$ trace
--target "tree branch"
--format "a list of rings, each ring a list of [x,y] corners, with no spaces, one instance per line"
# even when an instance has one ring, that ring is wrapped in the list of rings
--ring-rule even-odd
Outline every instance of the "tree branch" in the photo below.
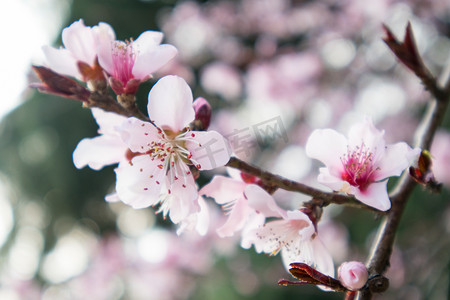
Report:
[[[390,195],[392,206],[379,228],[376,240],[373,245],[367,265],[370,275],[376,275],[385,273],[388,267],[397,230],[404,210],[408,200],[417,183],[405,171]],[[443,89],[434,77],[429,72],[425,72],[430,76],[423,77],[418,75],[428,91],[432,94],[433,98],[429,103],[427,109],[419,126],[416,131],[415,140],[415,146],[424,149],[429,149],[431,145],[434,135],[443,120],[450,101],[450,82],[449,73],[445,71],[442,80]],[[368,288],[360,292],[357,299],[364,300],[372,299],[372,293]],[[412,34],[409,25],[407,30]]]
[[[235,157],[231,157],[226,166],[234,168],[259,178],[263,181],[264,184],[272,188],[280,188],[289,191],[297,192],[312,196],[314,198],[313,201],[318,202],[318,200],[323,201],[322,206],[325,206],[331,203],[338,204],[360,208],[363,208],[383,215],[385,212],[377,210],[358,201],[353,197],[342,195],[342,194],[326,192],[295,181],[290,180],[281,176],[273,174],[269,172],[247,163]]]

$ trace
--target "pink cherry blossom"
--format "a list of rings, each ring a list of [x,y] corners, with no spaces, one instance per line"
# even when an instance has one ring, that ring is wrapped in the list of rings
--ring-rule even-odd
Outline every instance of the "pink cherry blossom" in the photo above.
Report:
[[[406,143],[402,142],[387,146],[383,137],[385,131],[380,131],[374,127],[371,120],[366,119],[362,122],[352,125],[347,138],[343,135],[331,129],[319,129],[314,131],[309,138],[306,145],[306,152],[309,157],[317,159],[324,163],[326,167],[320,169],[318,181],[336,191],[347,193],[367,205],[383,211],[390,209],[391,205],[387,191],[387,178],[394,176],[399,176],[420,153],[420,149],[412,149]]]
[[[174,46],[166,44],[160,44],[163,38],[163,33],[155,31],[145,31],[134,41],[120,41],[112,39],[110,36],[104,35],[99,39],[99,51],[98,56],[100,65],[111,76],[110,80],[111,86],[117,94],[135,94],[140,82],[147,80],[152,74],[163,66],[173,58],[178,53]]]
[[[357,290],[363,287],[366,283],[368,279],[368,272],[364,264],[360,262],[356,261],[352,261],[350,262],[346,262],[342,263],[338,269],[338,276],[340,281],[344,286],[350,290]]]
[[[195,114],[192,104],[192,93],[188,85],[182,78],[175,76],[166,76],[159,80],[149,93],[148,112],[154,123],[144,122],[133,117],[126,120],[118,129],[124,142],[135,155],[129,163],[122,163],[116,170],[117,177],[116,188],[119,199],[135,208],[141,208],[160,204],[158,212],[162,212],[164,216],[169,215],[173,223],[179,223],[192,213],[199,211],[198,194],[194,179],[189,166],[195,167],[200,170],[207,170],[222,166],[228,162],[230,156],[228,142],[218,133],[214,131],[204,132],[190,130],[188,126],[194,120]]]
[[[76,167],[80,169],[88,165],[91,169],[98,170],[102,169],[105,166],[118,163],[126,160],[126,155],[129,147],[123,142],[118,131],[114,128],[122,123],[128,118],[110,112],[106,112],[97,108],[92,108],[91,111],[99,127],[98,133],[101,135],[93,138],[85,138],[79,142],[73,154],[73,160]]]
[[[271,195],[257,185],[250,185],[245,188],[245,194],[249,202],[249,205],[266,217],[271,217],[275,219],[247,233],[243,238],[243,245],[254,245],[257,252],[259,253],[263,252],[272,255],[276,255],[281,251],[284,267],[288,270],[290,269],[289,265],[294,262],[301,262],[309,265],[321,272],[332,277],[334,276],[334,266],[332,258],[325,246],[318,235],[314,225],[306,214],[299,210],[291,211],[286,211],[279,207]]]
[[[66,75],[82,79],[82,75],[77,64],[80,62],[86,64],[91,67],[95,67],[97,59],[97,50],[99,38],[101,36],[105,39],[115,40],[115,34],[110,25],[101,22],[98,26],[91,27],[85,26],[83,20],[81,19],[73,23],[62,31],[62,42],[65,48],[57,49],[48,46],[44,46],[43,49],[47,61],[46,65],[54,71]]]

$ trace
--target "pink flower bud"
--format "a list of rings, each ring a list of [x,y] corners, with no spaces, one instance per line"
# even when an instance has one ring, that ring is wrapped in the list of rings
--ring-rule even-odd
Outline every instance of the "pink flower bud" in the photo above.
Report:
[[[200,131],[207,130],[209,126],[211,117],[211,107],[207,100],[201,97],[199,97],[193,102],[193,106],[195,111],[195,124],[198,128],[195,129]]]
[[[360,262],[354,261],[349,262],[345,262],[339,267],[338,272],[338,276],[341,284],[350,290],[358,290],[364,286],[368,279],[368,272],[364,264]]]

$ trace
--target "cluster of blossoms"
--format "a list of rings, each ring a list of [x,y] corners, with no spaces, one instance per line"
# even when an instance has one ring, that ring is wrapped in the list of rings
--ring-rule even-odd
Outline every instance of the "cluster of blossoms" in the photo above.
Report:
[[[303,263],[330,277],[336,276],[333,260],[318,230],[320,215],[315,209],[323,207],[307,206],[284,209],[271,194],[275,191],[269,182],[245,172],[229,171],[230,176],[217,175],[199,190],[196,180],[200,171],[218,168],[227,165],[233,152],[226,138],[216,131],[207,131],[210,120],[210,106],[204,98],[194,99],[191,89],[184,79],[175,75],[168,75],[158,80],[149,92],[147,109],[148,115],[136,113],[135,95],[140,84],[151,78],[154,73],[169,62],[178,53],[174,46],[161,43],[163,36],[161,32],[145,31],[134,41],[116,41],[113,29],[103,22],[93,27],[86,27],[81,19],[63,31],[62,40],[65,48],[57,49],[46,47],[47,67],[60,77],[70,76],[87,83],[89,96],[82,100],[89,106],[99,127],[99,136],[81,140],[72,155],[76,168],[90,167],[96,171],[108,165],[117,165],[115,192],[105,198],[111,202],[120,201],[136,209],[157,206],[157,211],[177,225],[180,233],[193,228],[203,235],[209,230],[208,206],[203,196],[213,198],[229,216],[216,232],[219,237],[229,237],[240,234],[242,247],[247,249],[253,246],[257,252],[273,255],[280,253],[288,271],[293,263]],[[348,138],[332,129],[318,129],[312,132],[305,146],[307,156],[325,163],[318,177],[318,182],[332,189],[379,211],[388,211],[391,205],[387,190],[388,177],[398,176],[416,159],[420,152],[404,143],[386,145],[383,131],[376,129],[371,120],[367,118],[350,128]],[[367,280],[365,267],[344,265],[340,269],[341,283],[349,290],[360,289]],[[117,96],[114,105],[120,105],[122,114],[94,97],[95,93],[104,95],[108,84]],[[44,82],[42,89],[51,92],[55,89],[41,76]]]

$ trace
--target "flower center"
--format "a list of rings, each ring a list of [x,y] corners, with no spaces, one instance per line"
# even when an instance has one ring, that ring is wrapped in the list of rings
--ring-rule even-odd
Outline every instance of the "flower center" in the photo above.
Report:
[[[181,177],[186,175],[190,175],[191,173],[187,164],[194,164],[197,169],[201,169],[201,165],[197,161],[193,159],[191,152],[186,147],[186,141],[191,140],[196,135],[187,128],[187,130],[177,134],[171,131],[164,131],[160,129],[157,130],[161,138],[157,141],[152,141],[150,145],[150,150],[146,153],[154,160],[159,160],[160,162],[157,167],[166,171],[171,181],[176,180]]]
[[[125,86],[128,81],[133,78],[132,71],[136,57],[135,48],[133,48],[133,42],[114,41],[112,46],[113,48],[112,56],[114,68],[114,72],[113,76],[117,79],[121,81]]]
[[[373,182],[372,176],[375,170],[373,162],[374,154],[366,147],[364,143],[362,143],[361,146],[358,146],[352,151],[349,149],[347,153],[341,159],[344,169],[340,177],[351,185],[357,187],[361,190],[366,189],[369,184]]]

